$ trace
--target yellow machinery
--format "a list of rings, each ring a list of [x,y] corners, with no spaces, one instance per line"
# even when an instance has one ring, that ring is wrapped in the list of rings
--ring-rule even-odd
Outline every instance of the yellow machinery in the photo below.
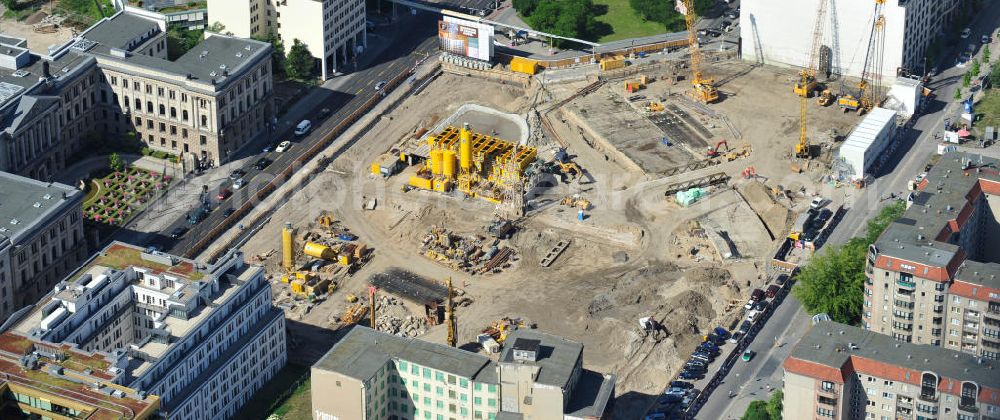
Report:
[[[324,213],[317,217],[317,225],[327,230],[331,229],[333,227],[335,220],[332,216],[324,212]]]
[[[664,110],[664,106],[662,103],[658,102],[650,102],[645,105],[644,110],[649,113],[654,113],[663,112]]]
[[[817,104],[824,107],[832,104],[835,98],[831,90],[829,89],[824,89],[817,100]]]
[[[885,18],[882,14],[882,10],[885,0],[875,0],[876,5],[861,80],[856,86],[857,90],[852,93],[842,93],[838,100],[838,104],[844,112],[855,111],[859,114],[866,113],[872,109],[881,96],[881,90],[880,73],[883,67],[884,35]],[[842,92],[845,87],[841,86]]]
[[[282,268],[289,272],[291,272],[294,268],[294,237],[293,239],[294,232],[290,222],[286,222],[285,226],[282,230]]]
[[[519,180],[530,163],[534,161],[537,155],[537,149],[533,147],[525,147],[488,135],[473,132],[465,123],[461,129],[450,126],[439,133],[428,137],[429,154],[427,164],[409,179],[409,187],[446,192],[456,188],[470,196],[483,198],[495,202],[501,202],[500,191],[504,185],[505,176],[509,175]],[[511,170],[516,173],[507,174]]]
[[[501,346],[510,332],[526,326],[523,320],[514,318],[504,317],[495,321],[494,321],[485,329],[482,332],[492,337]]]
[[[625,60],[623,56],[617,56],[613,58],[604,59],[600,60],[599,64],[601,71],[607,71],[621,68],[625,67]]]
[[[713,79],[705,77],[701,71],[701,60],[700,47],[695,25],[695,19],[694,0],[684,0],[685,12],[685,22],[687,27],[692,74],[693,94],[695,98],[705,103],[710,103],[718,100],[718,92],[716,88],[713,84]]]
[[[579,196],[579,194],[574,194],[576,195],[564,197],[561,201],[561,204],[566,206],[573,207],[583,210],[589,210],[591,206],[591,202]]]
[[[532,75],[536,74],[538,70],[538,64],[536,61],[522,57],[514,57],[510,63],[510,67],[511,71],[521,73]]]
[[[347,308],[341,316],[339,321],[346,326],[353,325],[360,321],[368,310],[367,306],[363,302],[359,302]]]
[[[294,278],[289,282],[292,293],[303,297],[318,296],[324,294],[330,291],[331,279],[324,279],[310,273],[300,272],[294,272]]]
[[[817,12],[817,17],[814,28],[809,61],[806,67],[799,73],[800,78],[793,88],[794,93],[803,98],[807,98],[811,96],[813,91],[817,88],[818,84],[816,79],[818,64],[817,62],[823,34],[825,13],[827,1],[821,0]]]
[[[345,300],[350,303],[354,303],[358,301],[358,297],[354,294],[353,293],[349,293],[345,296]]]
[[[307,242],[302,250],[304,254],[312,257],[329,261],[334,261],[339,265],[348,267],[358,261],[363,260],[368,252],[368,248],[363,244],[344,243],[331,246],[324,245],[312,242]]]
[[[729,151],[725,155],[725,159],[728,161],[733,161],[737,159],[747,157],[751,153],[752,149],[751,144],[745,144],[737,148]]]

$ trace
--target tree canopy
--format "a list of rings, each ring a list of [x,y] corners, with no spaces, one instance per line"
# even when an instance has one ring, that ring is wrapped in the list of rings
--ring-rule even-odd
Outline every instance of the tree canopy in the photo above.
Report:
[[[905,209],[905,202],[896,201],[881,210],[867,225],[865,236],[853,238],[841,246],[831,247],[825,252],[815,254],[796,276],[797,282],[793,292],[810,314],[826,313],[836,322],[856,325],[860,323],[864,300],[865,264],[869,245],[873,243],[891,222],[899,218]]]
[[[652,0],[629,0],[630,5],[644,20],[657,22],[663,24],[668,31],[677,32],[684,31],[686,27],[684,15],[676,10],[672,1]],[[710,12],[714,6],[714,0],[694,0],[694,9],[696,16],[705,16]]]
[[[551,1],[529,0],[513,0],[513,6],[525,19],[531,27],[540,31],[571,38],[586,39],[597,39],[605,32],[611,30],[608,26],[596,20],[596,16],[600,13],[601,9],[593,4],[592,0],[569,0]],[[564,44],[563,40],[555,39],[551,42],[557,46]]]
[[[767,403],[763,401],[757,400],[751,402],[743,416],[742,415],[741,420],[771,420],[767,410]]]
[[[315,64],[315,60],[309,51],[307,46],[298,39],[294,39],[293,44],[286,58],[285,67],[286,74],[291,78],[300,80],[304,80],[311,77]]]

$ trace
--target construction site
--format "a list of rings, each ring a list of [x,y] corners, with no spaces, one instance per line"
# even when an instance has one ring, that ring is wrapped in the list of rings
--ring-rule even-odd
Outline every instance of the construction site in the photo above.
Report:
[[[616,418],[636,418],[643,410],[639,395],[657,395],[705,333],[718,325],[729,328],[740,321],[749,291],[766,283],[768,275],[788,267],[773,264],[774,253],[801,238],[795,223],[819,196],[828,209],[850,203],[859,185],[830,178],[836,149],[862,118],[822,99],[821,78],[812,73],[773,68],[739,60],[733,52],[692,50],[654,54],[640,61],[602,62],[601,70],[557,82],[500,83],[471,70],[443,63],[440,74],[379,121],[354,147],[331,161],[322,173],[289,199],[243,248],[267,266],[279,301],[292,320],[333,330],[360,322],[383,331],[493,354],[509,330],[533,327],[583,343],[593,369],[618,374]],[[657,335],[645,331],[637,321],[649,317],[664,327]],[[804,262],[815,247],[800,245],[796,262]]]

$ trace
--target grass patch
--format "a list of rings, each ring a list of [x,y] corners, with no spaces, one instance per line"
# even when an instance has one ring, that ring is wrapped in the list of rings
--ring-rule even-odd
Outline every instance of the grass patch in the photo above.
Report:
[[[190,10],[203,9],[207,8],[207,2],[201,1],[192,1],[187,3],[179,5],[169,6],[158,10],[158,12],[163,13],[168,13],[181,12]]]
[[[4,11],[3,16],[4,18],[11,19],[17,21],[21,21],[25,19],[32,14],[39,10],[39,6],[33,3],[31,4],[19,4],[20,7],[16,10],[8,9]]]
[[[70,21],[88,26],[104,17],[104,11],[109,16],[113,14],[115,10],[113,6],[109,0],[58,0],[57,8],[68,15]]]
[[[596,20],[610,25],[612,29],[612,33],[603,36],[597,41],[601,43],[623,39],[648,36],[665,33],[666,31],[663,25],[656,22],[643,20],[630,5],[628,0],[593,0],[594,4],[600,6],[602,5],[607,7],[607,13],[597,16]]]
[[[308,378],[310,367],[288,363],[281,371],[261,388],[252,400],[247,403],[235,417],[245,419],[264,419],[273,413],[285,419],[311,419],[311,386]]]
[[[988,91],[981,101],[975,105],[975,112],[983,115],[981,122],[977,125],[979,129],[989,126],[1000,127],[1000,88],[994,87]]]

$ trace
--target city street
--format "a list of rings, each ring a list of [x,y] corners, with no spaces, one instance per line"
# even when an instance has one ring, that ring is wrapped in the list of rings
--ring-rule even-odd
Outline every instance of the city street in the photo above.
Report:
[[[867,223],[888,202],[887,197],[892,193],[905,197],[908,181],[924,171],[924,167],[936,150],[937,140],[934,135],[942,131],[945,118],[956,119],[962,105],[952,99],[955,89],[960,86],[962,75],[967,69],[953,66],[956,55],[968,42],[963,40],[941,59],[943,70],[930,81],[929,87],[935,90],[935,97],[904,138],[893,156],[884,166],[882,174],[875,179],[874,183],[861,190],[856,190],[848,202],[849,210],[828,240],[828,245],[839,245],[863,233]],[[782,364],[798,340],[810,326],[810,318],[797,300],[791,296],[779,306],[750,346],[758,355],[749,363],[738,363],[730,372],[724,381],[708,399],[696,417],[707,419],[739,419],[751,401],[769,399],[770,390],[782,387]],[[969,39],[978,40],[980,36],[996,30],[996,22],[1000,21],[1000,3],[991,3],[971,26],[972,34]]]
[[[416,62],[436,50],[436,17],[426,13],[414,15],[400,14],[400,22],[391,27],[392,34],[376,34],[385,38],[386,48],[372,56],[360,57],[361,66],[369,66],[354,72],[339,76],[312,90],[292,105],[279,120],[277,130],[247,146],[236,154],[232,161],[197,177],[189,177],[129,225],[130,229],[119,230],[113,238],[139,244],[154,244],[171,253],[182,255],[203,235],[225,219],[224,210],[238,207],[285,169],[299,156],[319,141],[335,127],[377,93],[374,87],[379,81],[388,80],[412,67]],[[187,218],[199,201],[198,196],[206,186],[208,199],[213,203],[213,211],[198,223],[192,225]],[[292,133],[296,124],[303,119],[312,120],[313,127],[308,135],[298,138]],[[234,169],[243,169],[246,186],[235,190],[228,176]],[[221,185],[233,191],[229,198],[220,201],[215,198]],[[292,146],[285,152],[275,152],[273,147],[283,140],[291,140]],[[272,162],[262,170],[254,169],[254,163],[263,156]],[[180,238],[173,239],[168,236],[176,229],[187,230]],[[271,147],[271,152],[261,152],[266,145]],[[156,229],[136,228],[155,225]]]

